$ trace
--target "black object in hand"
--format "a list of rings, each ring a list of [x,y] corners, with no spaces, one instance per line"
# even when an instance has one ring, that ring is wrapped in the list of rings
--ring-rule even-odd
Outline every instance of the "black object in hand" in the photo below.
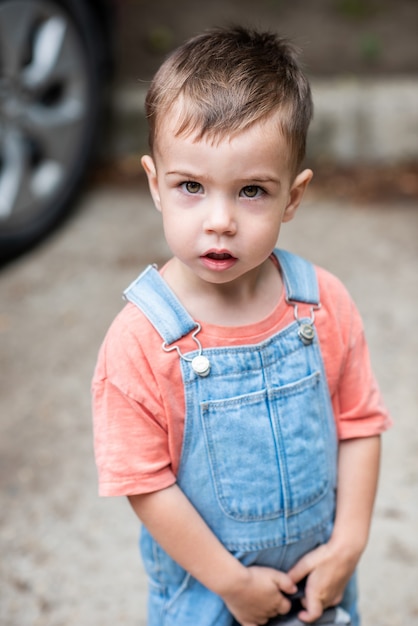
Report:
[[[298,591],[291,595],[285,594],[290,600],[292,605],[290,611],[285,615],[279,615],[269,620],[266,626],[306,626],[306,622],[301,621],[298,617],[298,614],[303,608],[301,601],[304,596],[305,580],[299,584]],[[339,607],[332,607],[325,610],[319,619],[312,623],[312,626],[326,625],[331,626],[350,626],[351,622],[348,613]]]

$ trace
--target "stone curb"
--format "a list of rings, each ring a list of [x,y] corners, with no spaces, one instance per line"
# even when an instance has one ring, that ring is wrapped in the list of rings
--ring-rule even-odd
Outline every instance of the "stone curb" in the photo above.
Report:
[[[311,82],[314,100],[315,112],[308,139],[308,155],[310,159],[344,165],[363,164],[386,164],[418,161],[418,77],[402,77],[384,80],[378,79],[336,78],[326,80],[313,78]],[[123,85],[115,88],[111,101],[111,122],[107,130],[103,150],[103,157],[110,159],[147,151],[147,127],[144,112],[145,88],[131,85]]]

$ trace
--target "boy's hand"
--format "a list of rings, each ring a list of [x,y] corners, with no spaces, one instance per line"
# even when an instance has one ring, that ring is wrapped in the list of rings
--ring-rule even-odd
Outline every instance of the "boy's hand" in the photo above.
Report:
[[[305,609],[298,614],[300,620],[310,623],[318,619],[326,608],[337,605],[342,599],[345,588],[355,569],[359,556],[350,553],[342,548],[335,545],[330,541],[302,557],[289,572],[289,576],[296,584],[306,577],[305,595],[301,602]]]
[[[231,613],[242,626],[256,626],[264,624],[271,618],[279,614],[285,614],[291,609],[291,603],[281,592],[292,594],[298,589],[287,573],[266,567],[252,566],[245,569],[245,574],[233,589],[222,594],[223,599]]]
[[[304,604],[305,610],[299,613],[299,618],[309,623],[319,618],[325,608],[338,604],[341,600],[346,586],[353,573],[367,542],[377,483],[380,454],[380,436],[341,440],[339,444],[338,474],[336,514],[332,536],[328,543],[305,555],[288,573],[296,584],[307,575]]]

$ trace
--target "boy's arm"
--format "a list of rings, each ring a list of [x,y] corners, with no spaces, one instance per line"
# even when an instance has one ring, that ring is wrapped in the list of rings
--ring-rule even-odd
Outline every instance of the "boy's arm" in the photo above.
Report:
[[[294,581],[298,582],[308,575],[305,593],[305,610],[298,615],[303,621],[311,622],[318,618],[326,607],[334,605],[341,601],[344,590],[367,544],[378,478],[380,458],[380,436],[351,439],[339,442],[339,450],[336,517],[333,532],[329,542],[304,556],[289,572]]]
[[[209,528],[179,487],[175,484],[165,489],[147,494],[129,496],[130,503],[139,518],[162,548],[182,567],[205,586],[221,597],[238,622],[244,626],[255,626],[266,622],[268,618],[281,613],[286,613],[290,608],[290,603],[280,592],[292,593],[297,589],[287,574],[270,568],[256,567],[246,568],[233,556],[226,549]]]

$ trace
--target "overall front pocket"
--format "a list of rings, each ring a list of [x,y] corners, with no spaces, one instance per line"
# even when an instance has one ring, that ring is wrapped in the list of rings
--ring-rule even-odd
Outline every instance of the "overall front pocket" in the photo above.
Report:
[[[212,475],[219,505],[226,515],[241,521],[258,521],[272,519],[297,512],[313,503],[326,493],[329,482],[327,455],[327,442],[328,432],[320,385],[320,374],[316,373],[306,378],[282,387],[227,399],[204,402],[201,406],[201,414]]]

